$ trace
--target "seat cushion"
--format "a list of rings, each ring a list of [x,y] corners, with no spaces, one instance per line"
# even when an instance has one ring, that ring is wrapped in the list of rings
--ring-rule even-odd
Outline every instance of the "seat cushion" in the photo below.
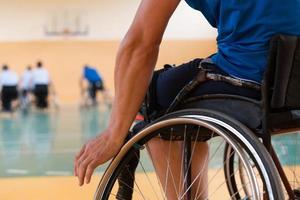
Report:
[[[190,108],[197,108],[208,109],[220,112],[225,114],[239,121],[252,130],[256,133],[261,133],[262,115],[262,110],[258,102],[250,101],[245,101],[244,99],[234,98],[227,98],[226,97],[222,98],[194,99],[186,102],[181,108],[185,109]]]

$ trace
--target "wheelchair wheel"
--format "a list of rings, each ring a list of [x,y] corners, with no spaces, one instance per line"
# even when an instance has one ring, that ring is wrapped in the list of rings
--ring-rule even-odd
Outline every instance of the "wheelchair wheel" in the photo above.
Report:
[[[300,159],[298,155],[300,154],[300,133],[296,132],[288,132],[290,133],[280,134],[272,137],[272,143],[278,157],[283,167],[286,176],[293,191],[294,191],[295,199],[300,199]],[[235,154],[233,149],[228,146],[225,147],[224,156],[224,170],[227,181],[228,190],[236,199],[240,199],[242,193],[248,194],[250,190],[246,187],[243,187],[243,190],[238,191],[237,188],[243,186],[244,180],[245,175],[241,166],[240,162]],[[288,194],[284,189],[284,199],[290,199]],[[253,168],[255,167],[253,164]]]
[[[219,113],[206,110],[193,110],[184,110],[169,114],[157,120],[142,130],[126,143],[110,164],[102,178],[95,194],[95,199],[195,199],[234,199],[238,197],[227,189],[227,176],[222,173],[224,166],[229,161],[223,160],[224,150],[226,145],[234,150],[235,155],[241,163],[240,164],[244,174],[243,187],[236,190],[240,195],[238,199],[270,199],[279,200],[283,199],[282,194],[282,189],[279,181],[279,177],[271,158],[255,135],[240,123]],[[162,142],[163,147],[168,150],[162,152],[159,157],[165,160],[163,179],[157,175],[157,169],[145,147],[150,140],[157,140]],[[199,169],[193,167],[197,158],[196,151],[200,142],[208,145],[209,153],[202,159],[203,163]],[[174,152],[182,150],[182,145],[189,137],[199,142],[191,142],[190,153],[190,160],[186,161],[186,153],[179,153],[176,158],[180,163],[174,164],[172,156],[176,156]],[[121,185],[128,187],[129,191],[133,193],[120,196],[119,192]],[[138,166],[134,173],[130,169],[130,162],[136,158]],[[180,137],[184,140],[169,141],[158,139],[158,136],[165,138],[176,138]],[[191,166],[191,176],[183,168],[184,162]],[[125,171],[127,175],[121,181],[117,179]],[[247,193],[242,194],[238,192],[244,189],[247,186]],[[175,168],[179,169],[179,173],[173,173]],[[167,192],[168,188],[172,189],[173,193]],[[206,183],[205,186],[201,185],[202,181]],[[203,169],[207,164],[208,170]],[[231,159],[230,153],[228,159]],[[255,170],[252,169],[255,164]],[[129,182],[124,181],[127,178]],[[168,195],[175,196],[174,198]]]
[[[225,145],[224,156],[224,174],[228,190],[232,199],[236,200],[241,199],[248,199],[248,198],[251,194],[251,189],[247,183],[247,175],[241,161],[237,155],[236,154],[233,148],[227,144]],[[256,168],[256,164],[251,161],[248,162],[250,163],[248,163],[253,170],[258,181],[257,180],[259,190],[263,193],[263,184],[262,180],[258,180],[260,179],[260,175]]]
[[[300,145],[300,133],[298,132],[287,132],[289,133],[280,134],[273,136],[272,137],[272,143],[276,153],[280,161],[291,187],[294,191],[295,195],[299,200],[300,198]]]

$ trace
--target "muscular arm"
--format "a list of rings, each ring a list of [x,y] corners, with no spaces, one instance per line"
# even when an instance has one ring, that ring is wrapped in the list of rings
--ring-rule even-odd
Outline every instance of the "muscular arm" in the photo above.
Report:
[[[74,169],[75,173],[79,180],[79,185],[82,185],[85,179],[87,184],[90,182],[90,178],[95,168],[115,156],[122,145],[130,127],[145,95],[154,68],[157,60],[160,45],[164,31],[170,18],[180,1],[181,0],[143,0],[140,5],[133,21],[126,35],[121,44],[116,58],[115,77],[115,98],[112,109],[112,113],[108,128],[100,135],[86,144],[76,157]]]
[[[157,60],[160,44],[162,39],[163,33],[170,17],[177,6],[180,0],[144,0],[141,4],[134,20],[129,30],[121,44],[117,57],[115,72],[115,101],[113,107],[110,126],[115,130],[119,130],[121,132],[113,132],[112,135],[116,135],[122,142],[141,104],[146,92],[154,68]]]

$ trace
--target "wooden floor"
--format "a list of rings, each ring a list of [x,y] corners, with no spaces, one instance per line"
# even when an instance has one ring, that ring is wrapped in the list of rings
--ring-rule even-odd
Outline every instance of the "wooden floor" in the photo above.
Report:
[[[79,187],[77,180],[73,177],[37,177],[33,178],[10,178],[0,179],[0,199],[3,200],[58,200],[85,200],[93,198],[93,194],[100,178],[99,179],[95,178],[92,181],[89,185],[83,187]]]
[[[0,199],[3,200],[72,200],[92,200],[101,176],[101,173],[97,173],[99,174],[94,175],[90,184],[82,187],[78,187],[78,183],[76,178],[71,176],[65,177],[58,176],[56,177],[38,177],[16,178],[4,178],[0,179]],[[223,180],[223,173],[216,173],[218,170],[211,169],[209,172],[209,176],[211,175],[218,174],[213,178],[217,180],[210,184],[209,191],[214,191],[217,189],[216,193],[212,192],[212,199],[230,199],[227,191],[226,184],[225,184],[220,187],[220,183],[217,181],[218,179]],[[136,178],[136,183],[141,186],[149,180],[154,183],[156,179],[155,173],[147,173],[147,180],[144,174],[138,174]],[[142,193],[149,197],[153,196],[153,187],[141,187]],[[288,176],[293,176],[292,170],[285,166],[285,170]],[[300,170],[300,166],[292,169],[295,173],[299,174]],[[141,199],[142,197],[136,194],[134,199]],[[114,196],[111,197],[114,199]]]

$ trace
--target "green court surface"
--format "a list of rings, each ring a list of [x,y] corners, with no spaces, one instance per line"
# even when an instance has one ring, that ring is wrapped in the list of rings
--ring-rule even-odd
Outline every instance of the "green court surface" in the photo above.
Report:
[[[73,162],[74,156],[80,149],[81,146],[89,139],[101,132],[107,123],[110,111],[106,108],[98,109],[94,108],[86,109],[81,109],[72,106],[60,108],[60,110],[48,112],[37,112],[37,111],[25,113],[17,112],[12,118],[7,116],[0,115],[0,177],[15,176],[23,176],[72,175]]]
[[[109,115],[109,109],[104,107],[100,109],[92,108],[83,110],[73,106],[66,106],[57,111],[45,112],[37,112],[37,111],[26,113],[17,112],[13,117],[4,117],[0,115],[0,177],[40,176],[68,176],[73,174],[73,164],[74,156],[79,150],[82,145],[89,139],[93,137],[104,129],[108,121]],[[290,135],[284,136],[277,136],[273,139],[273,143],[283,165],[300,165],[300,157],[295,155],[300,155],[300,133]],[[148,159],[149,165],[146,169],[148,171],[154,171]],[[105,170],[105,165],[97,169],[101,171]],[[218,166],[222,164],[215,161],[214,166]],[[220,157],[224,155],[217,155]]]

